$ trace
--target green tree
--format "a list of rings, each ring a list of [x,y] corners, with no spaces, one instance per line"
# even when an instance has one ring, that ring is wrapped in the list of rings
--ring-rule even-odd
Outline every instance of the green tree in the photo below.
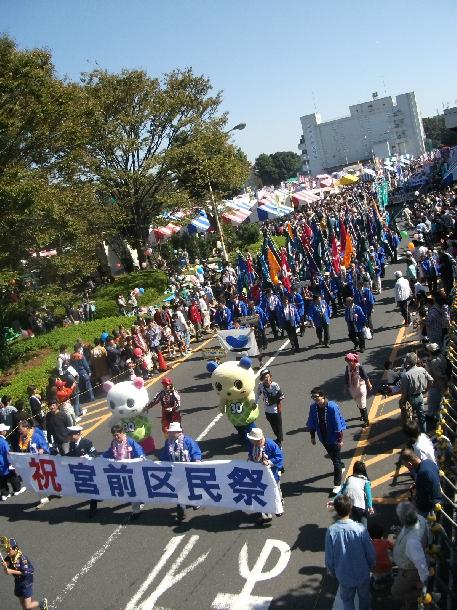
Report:
[[[446,146],[452,146],[457,144],[457,133],[445,127],[444,115],[438,115],[431,117],[423,118],[423,125],[426,137],[431,140],[433,147]]]
[[[210,95],[212,85],[205,77],[194,75],[191,69],[174,71],[159,79],[149,77],[145,72],[137,70],[111,74],[102,70],[97,70],[83,77],[84,100],[81,106],[81,115],[75,119],[80,126],[81,144],[78,148],[80,175],[96,184],[102,201],[110,201],[112,206],[113,229],[137,251],[142,262],[150,227],[163,210],[188,209],[204,196],[208,196],[208,173],[216,191],[226,193],[242,185],[246,177],[243,169],[245,161],[237,150],[229,144],[227,134],[222,133],[227,117],[218,115],[221,98],[220,94]]]
[[[262,181],[264,185],[272,185],[276,186],[289,178],[296,176],[301,166],[301,160],[299,155],[291,151],[285,151],[281,152],[276,152],[272,154],[261,154],[255,161],[255,171]]]

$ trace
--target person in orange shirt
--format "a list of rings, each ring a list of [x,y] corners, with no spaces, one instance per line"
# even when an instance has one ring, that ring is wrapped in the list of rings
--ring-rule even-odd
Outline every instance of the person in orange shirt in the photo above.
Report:
[[[378,522],[373,522],[368,524],[368,531],[376,552],[376,564],[372,571],[374,588],[380,588],[391,581],[392,573],[392,564],[391,555],[393,547],[393,543],[389,540],[383,537],[384,533],[383,528]]]

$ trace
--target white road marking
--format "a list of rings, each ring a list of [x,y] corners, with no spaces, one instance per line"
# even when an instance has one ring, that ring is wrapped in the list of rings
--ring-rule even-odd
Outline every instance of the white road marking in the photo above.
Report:
[[[288,544],[281,540],[271,539],[267,539],[252,569],[249,569],[248,562],[248,548],[247,543],[244,544],[239,555],[239,574],[247,581],[239,594],[235,594],[219,593],[214,600],[211,607],[215,610],[239,610],[241,607],[244,610],[268,610],[273,597],[268,597],[252,596],[251,594],[257,582],[269,580],[278,576],[284,571],[290,559],[291,550]],[[268,560],[273,549],[279,550],[280,555],[275,565],[266,572],[262,571]]]
[[[181,535],[173,538],[169,542],[161,559],[148,576],[136,594],[134,595],[125,608],[125,610],[155,610],[155,603],[162,594],[177,583],[206,559],[210,550],[200,556],[193,562],[180,572],[176,572],[200,538],[198,535],[192,535],[177,559],[171,566],[167,566],[165,575],[160,583],[147,599],[138,605],[137,604],[161,570],[166,564],[178,547],[185,535]]]
[[[50,609],[57,609],[57,604],[60,604],[64,597],[68,595],[76,585],[80,578],[89,572],[95,564],[104,554],[115,540],[123,531],[127,526],[127,522],[117,527],[102,546],[97,550],[89,560],[72,579],[50,605]],[[196,439],[198,441],[202,440],[217,423],[222,418],[223,414],[219,413],[202,432]],[[288,338],[266,362],[262,368],[268,367],[285,347],[289,344]],[[155,578],[155,569],[158,573],[163,565],[164,555],[160,561],[148,577],[148,580],[154,572]],[[257,379],[260,372],[259,370],[255,375]],[[147,581],[144,582],[140,590],[142,590]],[[167,549],[174,539],[167,545]],[[180,544],[179,541],[174,544]],[[178,579],[180,580],[185,574]],[[197,563],[192,569],[198,565]],[[158,566],[161,567],[157,570]]]
[[[90,571],[94,564],[102,557],[112,544],[121,534],[127,526],[127,522],[117,527],[102,546],[95,552],[89,560],[82,568],[72,579],[63,590],[49,606],[50,609],[57,608],[62,601],[72,590],[76,585],[79,579]]]

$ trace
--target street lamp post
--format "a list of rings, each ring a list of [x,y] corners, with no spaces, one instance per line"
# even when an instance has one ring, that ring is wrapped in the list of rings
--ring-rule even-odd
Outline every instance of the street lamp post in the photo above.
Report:
[[[227,263],[229,259],[228,254],[225,246],[225,242],[218,211],[216,202],[208,170],[206,164],[207,160],[205,159],[206,172],[209,191],[212,205],[214,219],[215,217],[216,227],[221,245],[223,260]],[[246,123],[239,123],[225,133],[227,134],[233,131],[238,130],[242,130],[246,127]]]

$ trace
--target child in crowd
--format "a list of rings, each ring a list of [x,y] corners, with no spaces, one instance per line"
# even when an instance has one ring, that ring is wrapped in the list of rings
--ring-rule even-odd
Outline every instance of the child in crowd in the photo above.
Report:
[[[372,571],[374,589],[382,588],[391,581],[392,562],[391,555],[393,547],[393,543],[384,537],[383,527],[378,522],[372,522],[368,527],[368,531],[376,552],[376,564]]]
[[[366,528],[367,522],[367,516],[373,514],[371,484],[368,478],[366,467],[363,461],[355,461],[352,475],[347,478],[340,491],[335,497],[339,495],[347,495],[352,501],[351,520],[364,524]],[[329,508],[333,507],[334,498],[326,504]]]

